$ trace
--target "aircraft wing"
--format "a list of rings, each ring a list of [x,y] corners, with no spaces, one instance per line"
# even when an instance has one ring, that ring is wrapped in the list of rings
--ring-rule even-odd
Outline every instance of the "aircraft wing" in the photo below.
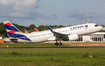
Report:
[[[64,34],[57,32],[53,31],[48,25],[48,27],[50,30],[54,35],[57,39],[62,39],[68,37],[68,34]]]

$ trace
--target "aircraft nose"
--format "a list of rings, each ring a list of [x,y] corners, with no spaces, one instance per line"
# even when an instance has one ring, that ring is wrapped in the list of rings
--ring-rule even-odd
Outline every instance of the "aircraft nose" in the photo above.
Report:
[[[102,30],[104,28],[101,26],[99,26],[99,29]]]

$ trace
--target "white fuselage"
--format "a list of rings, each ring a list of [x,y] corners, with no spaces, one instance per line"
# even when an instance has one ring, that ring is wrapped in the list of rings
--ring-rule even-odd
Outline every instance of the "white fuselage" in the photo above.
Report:
[[[72,26],[62,28],[54,29],[53,30],[53,31],[64,34],[69,34],[67,35],[71,34],[75,34],[73,33],[80,35],[92,33],[102,30],[102,27],[100,26],[94,26],[97,24],[93,23],[87,23],[87,24],[83,24]],[[51,39],[54,40],[56,39],[53,33],[49,30],[45,31],[37,32],[33,33],[35,32],[28,34],[25,35],[32,41],[30,42],[41,42],[46,41]],[[88,25],[88,28],[87,26]]]

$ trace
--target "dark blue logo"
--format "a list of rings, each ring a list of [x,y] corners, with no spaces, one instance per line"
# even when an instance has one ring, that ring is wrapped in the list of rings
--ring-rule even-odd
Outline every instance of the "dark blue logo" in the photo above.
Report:
[[[82,28],[85,26],[82,25],[80,26],[78,26],[70,27],[70,31],[71,30]]]

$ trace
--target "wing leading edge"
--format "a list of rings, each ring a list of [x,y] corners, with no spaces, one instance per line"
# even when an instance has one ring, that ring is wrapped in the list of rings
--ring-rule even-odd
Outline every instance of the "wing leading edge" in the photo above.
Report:
[[[50,30],[54,35],[57,39],[65,39],[63,38],[68,37],[68,34],[64,34],[57,32],[53,31],[48,25],[48,27]]]

